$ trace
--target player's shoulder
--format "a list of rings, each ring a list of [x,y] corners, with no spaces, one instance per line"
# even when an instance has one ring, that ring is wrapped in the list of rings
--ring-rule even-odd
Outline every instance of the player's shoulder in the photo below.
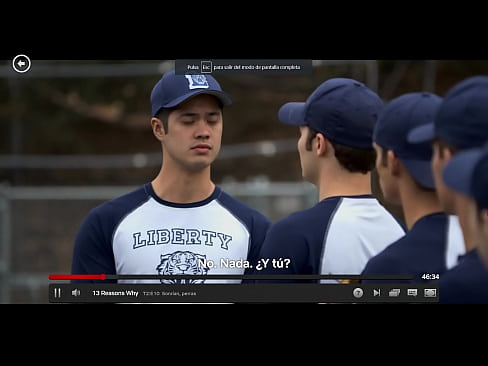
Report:
[[[461,257],[458,264],[444,273],[438,283],[449,283],[460,282],[462,283],[472,281],[483,281],[488,287],[488,271],[481,259],[478,252],[477,248],[471,250]]]
[[[433,230],[441,230],[445,231],[449,224],[450,224],[449,217],[446,213],[442,212],[434,212],[421,217],[414,223],[410,231],[417,234],[423,235]]]
[[[319,202],[313,206],[302,210],[291,213],[277,221],[273,224],[274,230],[281,229],[287,231],[295,229],[302,231],[306,228],[311,229],[317,227],[323,228],[327,226],[327,223],[333,215],[340,202],[340,197],[334,197]]]
[[[115,216],[122,215],[140,205],[145,202],[150,198],[150,194],[147,190],[145,185],[134,189],[124,194],[104,202],[99,205],[95,207],[91,210],[89,215],[102,216]]]
[[[308,208],[298,211],[294,212],[279,220],[275,224],[287,226],[290,225],[297,225],[301,226],[303,224],[308,223],[315,218],[319,216],[324,216],[326,212],[330,212],[334,210],[329,207],[317,204],[312,207]]]
[[[331,197],[339,200],[338,204],[340,207],[340,212],[346,212],[346,216],[350,213],[360,214],[362,215],[370,213],[373,216],[382,216],[393,217],[390,212],[385,208],[377,198],[370,194],[362,194],[364,195],[343,196],[335,197]]]
[[[416,221],[403,238],[404,246],[412,251],[418,250],[421,253],[425,253],[427,248],[433,249],[436,248],[441,251],[445,251],[446,241],[446,237],[448,230],[448,216],[443,213],[433,213],[422,217]]]
[[[365,195],[347,196],[341,197],[340,206],[334,216],[335,220],[342,221],[350,223],[356,221],[360,221],[364,223],[370,222],[388,229],[395,227],[401,232],[405,233],[407,230],[403,222],[385,207],[377,198],[370,194],[363,194]]]
[[[235,215],[246,220],[251,219],[265,222],[269,223],[270,221],[263,213],[224,191],[222,188],[218,187],[216,188],[219,190],[216,199],[220,204],[230,211]]]
[[[396,271],[405,264],[406,257],[409,257],[410,252],[409,245],[409,240],[404,236],[390,244],[384,249],[369,259],[366,267],[371,273],[379,271],[379,272],[388,270],[384,273],[393,273],[392,270]]]
[[[463,256],[458,265],[443,273],[437,283],[439,287],[440,299],[440,303],[488,303],[488,271],[478,254],[476,248]]]

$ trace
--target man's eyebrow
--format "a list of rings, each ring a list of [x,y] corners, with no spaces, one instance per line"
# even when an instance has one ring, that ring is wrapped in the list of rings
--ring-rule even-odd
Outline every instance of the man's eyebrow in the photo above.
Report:
[[[180,117],[188,116],[191,117],[200,115],[199,114],[199,113],[188,111],[183,111],[179,112],[179,114]],[[216,111],[211,111],[204,114],[206,115],[216,115],[220,114],[220,110],[214,110]]]
[[[179,116],[195,116],[199,114],[195,112],[194,112],[181,112],[180,111]]]

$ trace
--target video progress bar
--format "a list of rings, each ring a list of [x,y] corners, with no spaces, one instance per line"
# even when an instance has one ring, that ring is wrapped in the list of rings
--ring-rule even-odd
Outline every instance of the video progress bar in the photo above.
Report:
[[[414,276],[408,275],[321,275],[236,275],[224,274],[202,275],[163,275],[141,274],[122,274],[118,275],[108,274],[87,274],[83,275],[65,274],[52,274],[48,276],[50,280],[164,280],[193,279],[202,279],[206,280],[221,279],[252,280],[320,280],[324,279],[335,280],[351,280],[355,281],[368,280],[383,280],[387,281],[412,280]]]

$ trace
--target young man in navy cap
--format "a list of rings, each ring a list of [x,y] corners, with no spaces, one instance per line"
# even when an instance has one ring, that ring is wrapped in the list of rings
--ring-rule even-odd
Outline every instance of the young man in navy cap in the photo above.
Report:
[[[439,303],[469,303],[488,304],[488,179],[488,146],[482,148],[472,149],[456,154],[446,166],[443,172],[443,179],[450,188],[466,196],[467,204],[464,211],[459,213],[463,221],[471,226],[471,231],[477,234],[471,236],[478,246],[468,251],[457,266],[443,274],[439,282]]]
[[[430,143],[412,144],[406,140],[410,131],[417,127],[431,123],[443,99],[432,93],[418,92],[405,94],[390,101],[382,111],[375,126],[373,137],[373,145],[376,151],[376,167],[379,177],[379,181],[385,200],[393,204],[401,205],[408,230],[406,235],[369,260],[362,275],[393,274],[413,275],[412,280],[396,280],[391,282],[427,282],[431,276],[438,276],[456,264],[458,256],[464,253],[463,237],[458,225],[453,226],[448,215],[444,213],[436,194],[431,166],[432,148]],[[365,280],[361,282],[386,282],[378,280]]]
[[[76,237],[72,265],[72,274],[133,274],[168,275],[243,274],[246,269],[246,262],[254,263],[270,223],[262,214],[238,201],[221,190],[211,179],[211,164],[220,152],[223,124],[223,107],[231,104],[231,98],[211,75],[178,75],[173,71],[165,74],[154,87],[151,94],[152,113],[151,124],[154,136],[161,144],[163,159],[160,171],[154,179],[133,192],[105,203],[93,209],[84,220]],[[202,283],[202,279],[160,280],[165,283]],[[240,280],[219,280],[216,282],[240,282]],[[224,266],[232,261],[238,265]],[[221,265],[221,258],[228,261]]]
[[[256,274],[328,274],[337,275],[360,274],[368,259],[405,234],[403,227],[371,194],[371,171],[374,167],[375,155],[372,145],[373,128],[383,103],[377,94],[355,79],[335,78],[323,82],[309,97],[305,103],[287,103],[279,109],[279,118],[283,123],[300,127],[300,135],[297,146],[301,164],[303,178],[318,187],[319,202],[311,208],[291,215],[275,223],[269,230],[260,255],[265,268],[257,269]],[[284,259],[287,266],[273,267],[273,260]],[[302,282],[291,279],[284,282]],[[339,282],[336,280],[322,282]]]
[[[467,216],[460,214],[469,210],[471,204],[469,198],[453,190],[444,183],[442,176],[443,169],[455,154],[467,149],[480,147],[488,142],[488,76],[474,76],[463,80],[455,85],[446,93],[435,117],[433,123],[418,127],[409,134],[409,142],[418,143],[429,141],[433,144],[432,166],[436,188],[439,198],[445,212],[458,215],[464,239],[465,251],[467,253],[476,248],[478,244],[478,230],[472,227]]]

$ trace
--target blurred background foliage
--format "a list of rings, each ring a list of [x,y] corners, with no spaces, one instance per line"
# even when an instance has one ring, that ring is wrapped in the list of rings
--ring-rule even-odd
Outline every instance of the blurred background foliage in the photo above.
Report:
[[[0,78],[0,154],[7,158],[13,154],[82,155],[157,153],[161,149],[150,129],[150,110],[149,97],[153,86],[162,75],[147,75],[68,77],[24,77],[20,75]],[[289,101],[304,101],[321,82],[332,77],[350,77],[367,82],[364,66],[358,63],[315,66],[312,75],[215,75],[224,89],[233,96],[234,104],[224,110],[224,127],[223,146],[267,140],[298,139],[298,129],[278,123],[277,112],[282,104]],[[403,93],[425,90],[434,92],[442,96],[453,84],[467,77],[478,74],[488,74],[488,60],[440,60],[434,61],[416,60],[412,61],[380,60],[377,64],[377,92],[386,101]],[[152,179],[159,170],[159,165],[134,168],[114,169],[20,169],[13,167],[0,169],[0,180],[13,185],[88,185],[113,184],[136,185]],[[296,151],[231,159],[216,160],[212,172],[215,182],[230,178],[240,181],[256,176],[265,176],[270,180],[301,180],[299,160]],[[107,65],[140,64],[144,61],[42,61],[50,67],[72,64],[89,66],[99,63]],[[9,67],[9,61],[4,61],[5,67]]]

